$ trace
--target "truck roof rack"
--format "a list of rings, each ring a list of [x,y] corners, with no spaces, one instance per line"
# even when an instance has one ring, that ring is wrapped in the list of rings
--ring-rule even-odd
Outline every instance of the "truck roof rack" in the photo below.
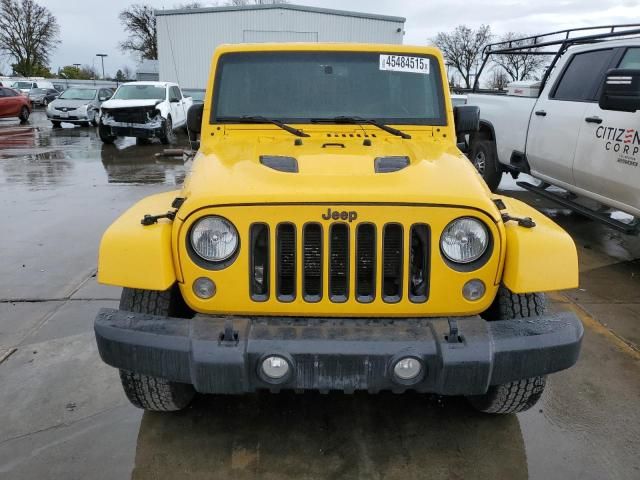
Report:
[[[568,29],[503,41],[490,44],[484,47],[482,54],[484,58],[481,66],[476,75],[472,91],[476,93],[479,89],[479,79],[481,74],[492,55],[514,55],[526,53],[532,55],[543,55],[554,56],[541,81],[540,91],[542,91],[550,74],[558,60],[566,51],[570,47],[574,45],[600,42],[620,38],[632,38],[640,36],[640,23],[609,25]],[[557,50],[548,50],[544,47],[557,47]]]

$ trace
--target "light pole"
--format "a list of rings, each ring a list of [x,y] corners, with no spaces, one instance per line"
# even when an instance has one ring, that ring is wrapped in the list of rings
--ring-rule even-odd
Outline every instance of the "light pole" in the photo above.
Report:
[[[100,54],[96,54],[96,56],[101,57],[102,67],[102,79],[106,78],[105,77],[104,68],[104,58],[108,56],[107,54],[102,54],[98,53]]]

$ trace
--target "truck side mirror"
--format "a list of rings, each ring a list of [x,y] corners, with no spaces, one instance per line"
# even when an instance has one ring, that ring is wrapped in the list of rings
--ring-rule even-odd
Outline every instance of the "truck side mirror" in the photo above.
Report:
[[[640,110],[640,69],[614,69],[607,72],[599,101],[599,105],[602,110],[633,112]]]
[[[198,134],[201,133],[204,104],[193,104],[189,109],[187,113],[187,126],[188,130]]]
[[[457,136],[474,133],[478,131],[480,127],[480,109],[476,106],[465,105],[455,106],[453,110],[454,114],[454,121],[456,134]]]

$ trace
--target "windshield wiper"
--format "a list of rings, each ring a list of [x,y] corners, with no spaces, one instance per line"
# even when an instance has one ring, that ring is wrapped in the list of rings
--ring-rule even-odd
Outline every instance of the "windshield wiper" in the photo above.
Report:
[[[252,123],[269,123],[275,125],[284,130],[297,136],[302,137],[309,137],[310,135],[306,133],[299,129],[295,128],[283,123],[278,120],[269,118],[262,116],[242,116],[240,117],[218,117],[217,120],[225,122]]]
[[[407,139],[411,139],[412,136],[402,131],[379,122],[375,120],[356,116],[337,116],[330,118],[315,118],[311,119],[311,123],[332,123],[355,124],[368,124],[373,125],[391,134]]]

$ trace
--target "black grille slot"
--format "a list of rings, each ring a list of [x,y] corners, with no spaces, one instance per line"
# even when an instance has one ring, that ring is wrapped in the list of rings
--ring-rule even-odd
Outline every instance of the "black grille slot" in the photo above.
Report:
[[[430,231],[428,226],[424,224],[417,224],[412,226],[411,233],[410,247],[411,249],[409,263],[410,269],[408,281],[409,289],[409,299],[415,303],[424,303],[428,298],[429,293],[430,249]]]
[[[403,245],[403,235],[402,226],[398,224],[389,224],[384,227],[383,240],[383,265],[382,288],[383,301],[392,303],[400,301],[402,295]]]
[[[322,262],[322,227],[318,224],[309,224],[304,227],[303,234],[303,298],[309,302],[318,302],[322,297],[322,271],[323,267]]]
[[[154,117],[155,107],[128,107],[130,108],[103,109],[103,113],[106,113],[111,116],[114,120],[118,122],[143,124],[148,122],[150,117]]]
[[[269,284],[270,274],[269,267],[270,251],[269,246],[270,242],[269,237],[269,227],[265,224],[253,224],[250,229],[250,270],[249,274],[250,294],[252,299],[256,301],[266,301],[269,297]]]
[[[294,225],[286,223],[286,224],[278,224],[276,238],[277,246],[276,255],[277,269],[276,273],[277,277],[277,296],[280,301],[289,302],[295,300],[296,290],[296,234]]]
[[[376,233],[375,226],[371,224],[362,224],[357,227],[356,248],[356,292],[357,300],[364,303],[372,302],[375,298],[376,280]]]
[[[349,291],[348,287],[349,279],[349,232],[347,224],[333,224],[330,230],[330,248],[329,285],[330,297],[333,302],[344,302],[348,299]]]

